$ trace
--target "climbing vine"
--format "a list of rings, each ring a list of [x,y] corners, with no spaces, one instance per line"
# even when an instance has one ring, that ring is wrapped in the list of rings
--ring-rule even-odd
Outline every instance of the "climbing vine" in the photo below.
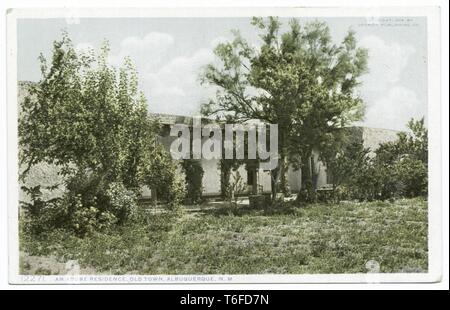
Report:
[[[201,202],[202,198],[202,182],[204,171],[199,160],[191,159],[187,159],[182,161],[181,165],[183,169],[185,174],[186,187],[186,191],[185,204],[196,204]]]

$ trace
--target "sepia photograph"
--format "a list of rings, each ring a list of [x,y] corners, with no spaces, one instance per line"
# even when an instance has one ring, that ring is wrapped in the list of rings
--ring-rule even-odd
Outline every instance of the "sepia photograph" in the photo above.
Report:
[[[288,8],[206,9],[52,10],[12,9],[8,10],[8,144],[10,148],[9,197],[10,282],[23,284],[42,283],[256,283],[440,281],[440,265],[440,126],[439,75],[433,59],[437,39],[433,32],[440,9],[431,7],[411,9],[310,9]]]

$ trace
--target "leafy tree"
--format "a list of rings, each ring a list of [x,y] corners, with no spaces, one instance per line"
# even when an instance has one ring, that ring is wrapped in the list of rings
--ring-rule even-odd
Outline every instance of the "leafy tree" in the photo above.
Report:
[[[341,191],[343,187],[350,188],[357,186],[361,180],[359,176],[365,175],[370,165],[369,149],[364,147],[362,142],[349,142],[351,143],[344,144],[333,157],[326,160],[327,168],[327,173],[330,173],[331,177],[331,183],[333,187],[334,197],[336,200],[340,200]]]
[[[324,151],[322,155],[327,165],[327,169],[331,171],[333,187],[337,195],[353,199],[364,200],[382,200],[403,197],[415,197],[427,194],[428,172],[428,151],[427,130],[422,120],[411,120],[408,124],[409,132],[399,132],[397,140],[380,144],[373,154],[363,147],[362,141],[348,141],[349,135],[342,140],[340,145],[335,148],[330,148],[328,153]]]
[[[405,131],[399,132],[397,140],[381,144],[376,152],[377,158],[380,163],[391,164],[405,157],[408,157],[422,162],[423,164],[428,165],[428,131],[424,123],[424,118],[418,120],[411,119],[407,125],[409,131]]]
[[[245,192],[246,188],[246,185],[239,171],[235,170],[231,175],[229,185],[226,192],[226,199],[228,202],[230,207],[236,207],[237,205],[239,195]]]
[[[155,173],[155,161],[159,158],[155,153],[162,154],[156,147],[156,133],[159,125],[148,117],[146,100],[138,88],[137,74],[129,59],[125,59],[125,65],[117,70],[108,63],[108,44],[104,45],[98,55],[92,50],[84,53],[77,53],[67,33],[63,33],[61,40],[53,42],[53,55],[50,62],[40,55],[42,79],[31,87],[29,96],[25,98],[19,120],[20,162],[26,167],[20,177],[23,181],[32,166],[42,161],[60,167],[59,173],[65,177],[68,192],[63,200],[67,208],[66,216],[73,220],[80,219],[78,227],[81,234],[86,230],[83,223],[91,223],[101,219],[119,223],[127,217],[127,207],[134,198],[126,200],[111,196],[128,196],[129,189],[136,192],[142,184],[147,183],[152,187],[156,184],[147,176]],[[164,167],[170,170],[170,163],[166,159]],[[116,205],[122,202],[122,206]]]
[[[412,197],[422,195],[426,195],[428,191],[428,132],[423,119],[417,120],[411,119],[407,124],[409,131],[405,132],[399,132],[397,140],[381,144],[377,150],[374,165],[378,171],[385,171],[384,186],[380,192],[383,197],[387,197],[392,196],[392,188],[396,187],[400,196]]]
[[[218,87],[216,98],[203,106],[203,113],[236,122],[244,122],[254,119],[258,119],[268,123],[278,124],[280,161],[278,167],[272,171],[272,192],[273,197],[281,184],[282,189],[286,186],[285,175],[288,163],[292,163],[302,169],[302,187],[313,190],[312,174],[309,163],[313,150],[318,149],[333,136],[335,131],[362,117],[364,108],[362,100],[356,95],[355,90],[359,83],[359,78],[367,69],[367,50],[357,47],[354,31],[350,31],[340,44],[334,44],[329,33],[329,28],[325,23],[313,22],[301,27],[298,20],[292,19],[287,30],[281,34],[281,24],[277,18],[270,17],[266,20],[259,18],[253,18],[251,23],[262,31],[260,47],[254,47],[235,30],[233,41],[219,44],[215,49],[215,53],[220,61],[220,65],[209,64],[202,76],[204,83],[209,83]]]
[[[155,125],[147,117],[146,101],[143,95],[137,91],[137,77],[129,59],[118,72],[107,63],[108,46],[105,45],[97,59],[93,51],[86,54],[77,54],[67,34],[63,34],[62,40],[54,42],[53,56],[49,67],[45,58],[40,55],[42,79],[31,88],[29,97],[25,99],[19,125],[20,142],[22,146],[21,161],[30,166],[42,161],[60,166],[64,175],[82,172],[96,174],[111,181],[121,180],[129,187],[136,186],[139,164],[147,148],[152,146],[148,142],[149,137],[154,138]]]

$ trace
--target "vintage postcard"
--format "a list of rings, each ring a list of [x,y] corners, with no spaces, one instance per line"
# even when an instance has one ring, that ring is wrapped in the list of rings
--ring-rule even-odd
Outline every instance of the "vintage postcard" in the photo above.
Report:
[[[285,283],[432,282],[441,281],[441,187],[439,7],[396,8],[281,8],[27,9],[11,9],[7,12],[9,272],[10,282],[20,284]]]

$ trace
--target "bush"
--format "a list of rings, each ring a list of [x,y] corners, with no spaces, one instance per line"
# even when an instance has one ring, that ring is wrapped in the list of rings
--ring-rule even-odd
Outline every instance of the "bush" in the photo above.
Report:
[[[37,235],[56,229],[67,229],[74,232],[79,236],[90,234],[95,231],[103,231],[108,229],[117,224],[121,224],[133,218],[137,208],[136,200],[136,196],[134,192],[125,188],[123,184],[119,182],[112,182],[105,187],[102,183],[100,178],[92,175],[81,177],[78,175],[69,180],[67,185],[68,190],[61,198],[44,201],[39,187],[31,189],[25,189],[31,197],[31,203],[22,203],[25,218],[24,223],[28,232]]]
[[[299,205],[303,205],[306,203],[311,203],[316,201],[317,197],[316,192],[312,187],[312,182],[308,181],[305,181],[309,184],[301,188],[297,196],[297,199],[296,199]]]
[[[202,183],[204,171],[199,160],[187,159],[182,161],[182,167],[185,173],[186,189],[185,203],[190,204],[196,204],[202,202]]]
[[[89,234],[97,230],[102,231],[116,224],[122,224],[131,218],[137,207],[136,202],[136,194],[131,190],[126,188],[124,184],[120,182],[108,182],[103,176],[93,175],[79,174],[69,180],[67,187],[68,191],[65,194],[61,202],[62,207],[69,209],[70,221],[68,228],[72,229],[79,235]]]
[[[376,156],[373,160],[373,165],[379,180],[377,183],[380,199],[388,199],[402,197],[407,197],[426,196],[428,192],[428,132],[424,125],[424,118],[420,120],[411,120],[408,124],[409,132],[400,132],[396,141],[381,144],[376,151]]]
[[[228,202],[231,207],[235,207],[237,206],[238,196],[243,193],[244,193],[247,187],[245,182],[244,182],[242,177],[238,170],[237,170],[232,173],[232,175],[226,194],[226,198]]]
[[[80,203],[76,205],[76,210],[73,214],[71,223],[72,227],[78,235],[83,236],[87,234],[91,234],[95,231],[100,229],[100,227],[105,227],[100,223],[99,218],[101,213],[96,207],[92,206],[84,206]],[[113,222],[116,222],[114,217],[112,214]]]
[[[117,182],[111,183],[106,191],[106,196],[108,200],[108,212],[105,212],[104,217],[111,219],[113,217],[117,218],[118,222],[122,223],[131,218],[133,218],[136,216],[137,208],[137,204],[136,202],[137,198],[135,193],[124,186],[123,183]]]
[[[67,223],[69,216],[69,209],[61,205],[61,199],[53,199],[45,201],[42,197],[41,187],[37,186],[32,188],[23,187],[21,188],[30,196],[31,202],[20,202],[24,212],[20,214],[23,219],[24,228],[29,234],[38,235],[45,231],[49,231]]]
[[[152,159],[147,162],[147,166],[145,168],[145,184],[151,188],[156,190],[156,194],[158,199],[166,202],[169,208],[174,208],[180,203],[185,196],[186,190],[183,178],[178,164],[171,158],[169,153],[160,145],[155,148],[156,149],[152,155]]]
[[[373,180],[374,172],[371,168],[371,161],[369,156],[370,150],[364,147],[362,141],[346,143],[337,153],[332,155],[325,159],[327,163],[327,167],[331,174],[333,194],[331,195],[334,201],[338,201],[342,199],[349,199],[370,200],[372,195],[371,191]]]
[[[347,186],[347,191],[349,198],[364,201],[383,200],[399,196],[399,189],[402,185],[397,182],[398,178],[394,175],[393,171],[384,167],[378,167],[374,166],[372,161],[370,160],[365,168],[357,172],[355,177]]]
[[[408,124],[410,133],[400,132],[396,141],[381,144],[375,152],[375,156],[369,156],[369,149],[364,149],[361,142],[347,145],[336,156],[328,158],[327,165],[332,171],[335,199],[356,199],[362,201],[383,200],[407,197],[426,196],[428,191],[428,150],[427,133],[423,119],[418,121],[411,120]]]
[[[428,191],[428,170],[426,165],[422,161],[408,157],[406,157],[401,160],[397,162],[394,168],[397,176],[398,180],[402,182],[402,196],[408,197],[425,196]]]
[[[121,182],[108,180],[107,176],[91,173],[81,171],[66,179],[66,191],[62,197],[44,202],[40,185],[33,188],[22,187],[32,201],[28,203],[23,202],[25,230],[29,233],[37,235],[57,229],[66,229],[81,237],[91,234],[96,231],[101,232],[107,231],[116,225],[122,225],[130,221],[137,221],[137,194],[136,190],[128,188]],[[158,195],[166,201],[170,207],[177,206],[185,194],[184,181],[177,165],[161,147],[159,151],[150,164],[147,171],[147,181],[157,189]]]

